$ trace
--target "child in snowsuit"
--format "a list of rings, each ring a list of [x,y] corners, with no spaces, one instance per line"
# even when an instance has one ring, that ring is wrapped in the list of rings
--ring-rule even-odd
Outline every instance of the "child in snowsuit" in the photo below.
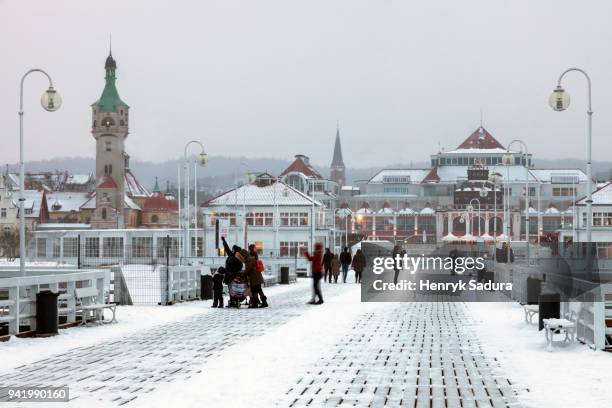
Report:
[[[212,277],[213,283],[213,303],[212,307],[214,308],[218,307],[219,308],[224,308],[223,291],[223,282],[225,271],[225,267],[219,267],[215,272]]]

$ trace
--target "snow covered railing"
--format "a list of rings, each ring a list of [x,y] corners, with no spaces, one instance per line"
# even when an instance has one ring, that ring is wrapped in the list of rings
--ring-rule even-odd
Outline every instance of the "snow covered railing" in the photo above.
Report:
[[[202,267],[196,266],[172,266],[162,269],[165,271],[166,285],[161,285],[165,289],[165,293],[162,293],[162,299],[166,298],[164,304],[172,304],[179,301],[192,300],[199,298],[200,283]]]
[[[67,316],[67,322],[76,322],[76,309],[74,296],[76,287],[91,287],[97,290],[99,299],[105,299],[106,291],[109,285],[109,278],[110,272],[106,270],[72,270],[62,270],[54,274],[20,277],[0,278],[0,293],[5,293],[0,298],[0,323],[8,323],[8,333],[11,335],[19,333],[22,326],[28,325],[30,330],[36,330],[36,294],[42,290],[50,290],[56,293],[60,293],[59,303],[65,307],[58,307],[58,314]]]

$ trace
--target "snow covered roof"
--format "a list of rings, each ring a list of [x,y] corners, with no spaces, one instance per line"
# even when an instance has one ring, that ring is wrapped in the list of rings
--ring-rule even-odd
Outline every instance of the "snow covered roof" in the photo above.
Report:
[[[143,186],[129,169],[125,171],[125,191],[128,196],[133,197],[149,197],[150,193],[147,188]]]
[[[598,189],[593,192],[592,195],[593,205],[612,205],[612,182],[611,182]],[[577,201],[576,205],[586,205],[586,196]]]
[[[50,212],[68,212],[79,211],[82,206],[92,197],[91,193],[83,192],[54,192],[54,193],[46,193],[47,207]]]
[[[449,151],[440,152],[443,154],[471,154],[469,155],[476,154],[504,154],[508,152],[506,148],[492,148],[488,149],[484,148],[460,148]],[[510,153],[518,153],[514,151],[510,151]]]
[[[92,174],[72,174],[74,175],[69,175],[67,179],[66,180],[66,184],[73,185],[83,185],[87,184],[92,180],[93,176]]]
[[[503,149],[505,150],[504,146],[495,139],[484,127],[481,126],[477,129],[466,139],[456,148],[458,149]]]
[[[431,182],[450,183],[454,183],[460,180],[467,180],[468,169],[472,166],[466,165],[443,165],[428,169],[384,169],[380,171],[371,178],[368,183],[383,183],[384,178],[391,177],[409,177],[411,183]],[[553,182],[571,184],[573,179],[577,178],[581,183],[587,180],[585,173],[578,169],[530,169],[528,180],[531,182],[539,181],[548,183]],[[525,180],[525,167],[521,165],[512,165],[508,166],[500,165],[488,165],[489,174],[496,173],[500,173],[502,181],[521,182]]]
[[[531,169],[530,171],[538,180],[542,182],[553,183],[563,183],[568,184],[582,182],[586,182],[587,178],[586,174],[580,169]]]
[[[552,204],[549,205],[549,206],[544,212],[545,215],[559,215],[560,213],[558,209]]]
[[[90,194],[90,198],[81,205],[79,209],[96,209],[96,205],[95,192]],[[126,193],[124,196],[124,208],[127,209],[142,210]]]
[[[419,214],[422,215],[433,215],[435,214],[435,210],[428,206],[422,209]]]
[[[383,169],[373,176],[367,183],[383,183],[383,179],[387,177],[409,177],[412,183],[420,183],[430,171],[432,169]]]
[[[293,163],[292,163],[281,173],[279,177],[283,177],[288,174],[294,172],[301,173],[310,178],[322,179],[323,177],[310,165],[309,158],[303,155],[296,155]]]
[[[322,204],[290,186],[282,182],[278,181],[269,185],[259,186],[255,184],[246,184],[236,189],[232,189],[208,201],[204,206],[232,206],[236,205],[259,206],[271,206],[275,205],[284,206],[309,206],[313,204],[320,207]]]
[[[40,217],[40,213],[42,205],[44,195],[43,191],[31,190],[24,190],[23,195],[25,200],[24,203],[24,208],[25,218],[36,218]],[[18,202],[19,194],[14,194],[12,197],[15,206],[18,207]]]
[[[124,196],[124,208],[126,209],[141,210],[141,209],[126,193]]]

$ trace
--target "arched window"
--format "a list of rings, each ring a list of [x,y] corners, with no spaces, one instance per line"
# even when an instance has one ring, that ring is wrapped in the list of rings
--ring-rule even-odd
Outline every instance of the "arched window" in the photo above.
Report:
[[[124,120],[120,120],[120,125],[122,126],[126,125],[125,124]]]
[[[152,223],[157,223],[159,222],[159,218],[158,215],[152,215],[151,220]]]
[[[102,208],[102,219],[106,220],[107,218],[107,210],[106,208]]]

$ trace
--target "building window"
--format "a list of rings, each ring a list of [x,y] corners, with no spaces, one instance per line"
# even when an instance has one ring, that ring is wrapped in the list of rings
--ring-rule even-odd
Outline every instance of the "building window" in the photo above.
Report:
[[[103,257],[123,257],[123,237],[103,237]]]
[[[273,213],[269,212],[253,212],[247,213],[246,220],[247,224],[251,226],[272,226]]]
[[[576,196],[577,192],[577,191],[576,187],[553,187],[552,191],[552,195],[556,197],[572,197]]]
[[[285,257],[295,257],[301,254],[301,253],[307,246],[307,242],[299,241],[301,242],[289,241],[280,241],[280,256]]]
[[[151,221],[153,223],[157,223],[159,222],[159,218],[158,215],[154,214],[153,216],[152,214]]]
[[[46,239],[44,238],[38,238],[36,239],[37,257],[41,258],[45,258],[46,256]]]
[[[304,212],[281,212],[280,216],[281,218],[281,226],[305,226],[309,225],[308,220],[308,213]]]
[[[166,257],[167,251],[169,258],[177,258],[179,255],[179,243],[177,238],[171,237],[162,237],[164,238],[159,237],[157,240],[157,256],[160,258]]]
[[[112,142],[110,141],[106,141],[105,144],[105,151],[107,152],[111,152],[112,150]]]
[[[211,213],[210,218],[211,222],[211,226],[215,226],[216,224],[216,220],[219,219],[229,219],[230,223],[230,226],[235,226],[236,224],[236,214],[233,212],[220,212],[216,213]]]
[[[132,237],[132,255],[135,257],[152,257],[152,237]]]
[[[7,208],[1,208],[0,211],[0,218],[7,218]]]
[[[383,176],[383,183],[395,183],[404,184],[412,182],[410,176]]]
[[[106,220],[107,218],[107,210],[106,208],[102,208],[102,210],[101,215],[103,220]]]
[[[191,252],[193,256],[201,257],[203,254],[203,241],[202,237],[198,237],[197,240],[197,244],[195,237],[191,237]]]
[[[593,215],[593,226],[604,226],[608,227],[612,226],[612,212],[594,212]]]
[[[64,257],[77,257],[78,255],[78,238],[74,237],[67,237],[63,239],[63,251]]]
[[[100,253],[99,242],[99,238],[97,237],[86,237],[85,242],[85,256],[88,257],[99,257]]]

